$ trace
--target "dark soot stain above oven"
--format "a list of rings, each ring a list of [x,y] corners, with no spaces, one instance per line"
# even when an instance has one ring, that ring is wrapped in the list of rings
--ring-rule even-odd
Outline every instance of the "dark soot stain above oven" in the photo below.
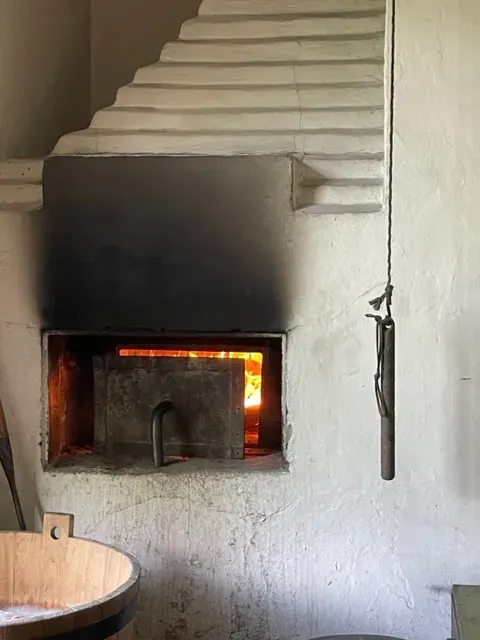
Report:
[[[289,299],[287,242],[285,232],[290,211],[290,168],[288,159],[276,157],[53,157],[47,160],[44,175],[44,209],[41,220],[45,254],[42,306],[46,328],[69,330],[106,330],[231,331],[282,331],[287,328]]]

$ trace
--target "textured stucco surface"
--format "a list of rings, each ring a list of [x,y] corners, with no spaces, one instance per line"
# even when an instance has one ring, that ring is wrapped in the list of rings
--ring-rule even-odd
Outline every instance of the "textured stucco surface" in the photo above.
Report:
[[[395,303],[398,337],[398,477],[391,485],[380,481],[378,465],[378,419],[371,388],[374,359],[374,326],[364,318],[368,299],[382,290],[385,223],[383,216],[297,216],[289,242],[295,293],[288,343],[287,386],[290,473],[261,475],[120,476],[43,474],[39,466],[38,429],[40,414],[40,342],[35,311],[29,307],[29,275],[18,290],[12,288],[11,266],[29,259],[29,251],[17,249],[25,239],[15,213],[0,217],[3,252],[0,256],[0,383],[22,473],[21,490],[32,512],[33,462],[42,508],[74,511],[78,533],[119,545],[138,556],[144,570],[138,625],[141,638],[165,636],[169,640],[217,639],[307,638],[324,633],[356,631],[389,633],[417,640],[435,640],[449,636],[449,590],[452,582],[479,582],[480,501],[478,384],[480,371],[476,340],[479,313],[480,241],[478,147],[480,5],[473,0],[398,0],[398,72],[395,168]],[[8,302],[16,294],[18,305]]]
[[[199,7],[199,16],[183,22],[177,39],[166,44],[159,55],[157,47],[163,46],[175,18],[186,17],[193,7],[185,0],[168,13],[162,3],[147,2],[151,15],[138,2],[95,0],[92,6],[92,73],[94,108],[109,106],[96,112],[88,129],[70,133],[60,139],[53,152],[59,155],[134,155],[151,154],[194,155],[295,154],[306,162],[299,172],[295,198],[296,208],[314,208],[316,213],[369,213],[382,211],[383,196],[385,0],[356,0],[354,11],[351,0],[319,1],[314,6],[310,0],[259,2],[247,0],[204,0]],[[169,17],[152,41],[152,27],[156,14]],[[120,79],[124,84],[113,97]],[[151,58],[152,50],[158,53],[154,62]]]
[[[90,0],[0,0],[0,159],[7,158],[41,156],[50,152],[59,136],[69,131],[83,127],[88,123],[90,112]]]

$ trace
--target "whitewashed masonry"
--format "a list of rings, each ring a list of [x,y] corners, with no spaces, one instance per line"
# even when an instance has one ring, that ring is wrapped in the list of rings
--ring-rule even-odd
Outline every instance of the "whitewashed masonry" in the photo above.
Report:
[[[0,212],[21,211],[32,211],[42,206],[42,182],[43,160],[39,159],[27,159],[23,160],[10,160],[0,161]]]
[[[203,0],[198,17],[183,24],[178,40],[165,46],[158,63],[139,69],[131,84],[120,89],[115,104],[96,113],[89,129],[64,136],[55,148],[54,154],[174,154],[197,155],[278,154],[295,156],[301,161],[295,166],[293,197],[295,208],[315,207],[321,212],[374,212],[382,209],[384,132],[384,64],[385,0]]]

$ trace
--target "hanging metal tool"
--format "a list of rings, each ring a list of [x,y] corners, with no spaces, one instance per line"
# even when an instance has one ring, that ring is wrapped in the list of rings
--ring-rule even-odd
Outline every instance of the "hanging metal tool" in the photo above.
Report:
[[[384,293],[368,303],[378,312],[385,302],[386,312],[385,317],[375,314],[366,314],[376,321],[376,334],[377,368],[374,376],[376,401],[381,418],[381,475],[384,480],[393,480],[395,476],[395,323],[393,319],[391,310],[393,289],[392,280],[392,236],[393,166],[394,154],[393,150],[394,136],[395,40],[396,12],[395,0],[392,0],[391,27],[390,107],[389,112],[388,189],[386,202],[387,214],[387,231],[386,284]]]
[[[395,476],[395,324],[391,315],[390,304],[393,287],[388,284],[388,293],[370,302],[376,310],[380,309],[383,300],[387,300],[387,313],[385,317],[368,313],[367,317],[375,318],[377,324],[376,329],[377,369],[374,377],[377,406],[381,417],[381,475],[384,480],[393,480]]]

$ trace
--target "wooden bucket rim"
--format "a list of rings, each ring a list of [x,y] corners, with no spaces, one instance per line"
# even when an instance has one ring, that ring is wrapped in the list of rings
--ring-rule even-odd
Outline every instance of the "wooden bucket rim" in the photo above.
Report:
[[[131,569],[129,577],[111,592],[88,603],[77,605],[63,609],[50,614],[48,612],[22,619],[9,621],[7,624],[0,624],[0,634],[3,629],[13,628],[18,629],[22,627],[30,628],[45,626],[51,621],[59,622],[60,619],[65,622],[65,626],[70,629],[69,620],[87,610],[91,613],[92,609],[100,611],[102,606],[106,603],[120,597],[130,591],[132,591],[131,597],[123,604],[123,608],[127,607],[136,596],[141,572],[141,567],[138,561],[133,555],[114,546],[102,542],[94,541],[84,537],[69,535],[67,539],[76,540],[80,540],[91,545],[111,550],[123,556],[129,560]],[[15,537],[26,538],[45,535],[42,531],[1,531],[0,537],[13,534]],[[103,618],[99,615],[98,620]]]

